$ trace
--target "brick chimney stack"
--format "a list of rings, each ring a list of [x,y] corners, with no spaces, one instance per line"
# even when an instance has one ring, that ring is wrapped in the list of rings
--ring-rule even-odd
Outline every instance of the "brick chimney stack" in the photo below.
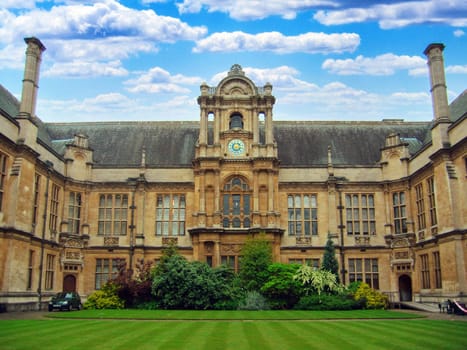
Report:
[[[437,122],[449,122],[449,108],[447,94],[447,89],[445,75],[443,53],[445,46],[441,43],[433,43],[428,45],[424,52],[428,59],[427,63],[429,67],[432,100],[434,115],[434,120]]]

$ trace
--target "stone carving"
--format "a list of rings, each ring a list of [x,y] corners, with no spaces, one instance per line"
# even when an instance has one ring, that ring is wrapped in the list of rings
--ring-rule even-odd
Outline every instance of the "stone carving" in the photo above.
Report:
[[[235,253],[237,254],[241,252],[242,246],[241,244],[222,244],[221,247],[221,253],[227,254],[228,253]]]
[[[104,245],[107,246],[118,246],[119,242],[119,238],[117,237],[106,237],[108,236],[104,237]]]
[[[394,255],[395,259],[408,259],[409,257],[409,252],[407,251],[398,251],[400,252],[395,252]]]
[[[370,244],[370,237],[366,236],[355,236],[355,244],[359,246],[369,246]]]
[[[166,246],[169,245],[177,245],[178,242],[178,238],[176,237],[162,237],[162,244]]]
[[[296,244],[299,245],[311,245],[311,237],[299,236],[297,236],[296,239]]]

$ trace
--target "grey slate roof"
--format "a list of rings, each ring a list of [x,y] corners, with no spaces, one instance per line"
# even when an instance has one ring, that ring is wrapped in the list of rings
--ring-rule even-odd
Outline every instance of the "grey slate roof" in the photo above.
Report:
[[[401,138],[417,139],[420,146],[429,128],[430,123],[396,122],[342,122],[275,122],[275,136],[278,146],[278,156],[283,166],[298,166],[327,165],[327,148],[331,147],[333,165],[375,165],[380,159],[380,150],[385,144],[385,140],[388,135],[394,133],[399,134]],[[412,154],[416,151],[412,146]]]
[[[115,166],[140,166],[142,147],[146,148],[146,165],[160,167],[190,166],[194,157],[195,147],[199,132],[199,122],[192,122],[125,122],[69,123],[49,123],[45,125],[54,144],[63,147],[63,142],[56,142],[60,140],[65,141],[73,138],[73,134],[83,134],[89,136],[89,145],[94,151],[94,158],[96,165]],[[386,136],[392,133],[397,133],[420,145],[429,127],[429,123],[379,122],[308,122],[280,121],[274,123],[274,136],[278,145],[278,155],[282,166],[299,167],[322,165],[327,165],[327,148],[331,145],[334,165],[372,165],[378,162],[380,155],[380,148],[384,146]]]
[[[467,89],[466,89],[453,101],[451,102],[450,107],[450,118],[452,121],[456,121],[461,118],[467,115]]]
[[[56,152],[63,155],[66,144],[77,134],[83,134],[89,137],[89,145],[94,151],[94,161],[97,166],[140,166],[143,146],[146,150],[146,166],[165,167],[190,167],[194,156],[195,146],[199,132],[199,121],[161,122],[97,122],[75,123],[44,123],[37,118],[38,138]],[[274,136],[278,145],[278,155],[283,167],[293,167],[319,166],[327,164],[327,147],[331,146],[333,165],[373,165],[378,162],[380,155],[380,148],[384,146],[386,136],[392,133],[399,134],[403,142],[408,143],[410,153],[414,155],[430,138],[431,122],[374,122],[274,121]],[[0,108],[12,118],[18,114],[19,101],[0,84]],[[466,117],[467,107],[467,89],[450,104],[451,117],[453,121]]]
[[[0,109],[7,113],[11,118],[13,118],[18,114],[19,108],[19,101],[6,89],[0,84]]]
[[[199,132],[198,122],[100,122],[78,123],[49,123],[45,125],[51,140],[72,140],[75,134],[83,134],[89,137],[89,147],[94,150],[94,161],[97,166],[103,165],[108,166],[140,166],[143,146],[146,150],[146,164],[150,166],[169,167],[190,166],[194,156],[194,151]],[[54,146],[63,147],[63,142],[53,142]],[[58,147],[54,148],[59,151]]]

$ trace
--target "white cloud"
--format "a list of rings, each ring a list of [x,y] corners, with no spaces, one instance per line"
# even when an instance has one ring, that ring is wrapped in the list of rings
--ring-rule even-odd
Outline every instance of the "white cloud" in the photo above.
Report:
[[[231,18],[238,20],[254,20],[263,19],[272,16],[280,16],[285,19],[294,19],[298,13],[323,6],[328,7],[335,7],[338,5],[336,0],[290,0],[286,1],[280,0],[270,0],[266,1],[258,0],[225,0],[221,1],[217,0],[183,0],[183,2],[177,4],[180,13],[199,13],[204,7],[210,12],[219,12],[228,13]]]
[[[122,67],[121,61],[116,61],[104,62],[99,62],[75,61],[63,63],[54,63],[49,69],[44,72],[43,76],[82,77],[113,76],[124,76],[128,75],[128,71]]]
[[[67,3],[54,6],[49,10],[35,8],[25,11],[21,11],[18,15],[5,9],[0,9],[0,43],[9,48],[18,45],[24,51],[23,37],[38,36],[47,48],[46,54],[52,59],[47,62],[72,62],[78,59],[101,61],[112,61],[122,59],[143,52],[154,52],[158,50],[157,45],[161,43],[172,43],[179,40],[196,40],[205,35],[207,29],[203,26],[192,26],[176,18],[158,15],[152,10],[139,10],[126,7],[115,0],[85,2],[65,1]],[[0,68],[8,67],[12,65],[0,58]]]
[[[307,33],[295,36],[285,36],[278,32],[268,32],[256,34],[250,34],[239,31],[234,32],[222,32],[213,34],[196,42],[196,47],[192,50],[197,53],[206,52],[229,52],[248,51],[261,52],[268,51],[282,54],[298,52],[311,53],[333,53],[352,52],[360,45],[360,38],[358,34],[352,33],[329,34],[321,33]]]
[[[1,0],[1,7],[5,9],[31,9],[35,7],[37,0],[20,0],[22,1],[14,0]]]
[[[84,40],[80,39],[72,40],[61,40],[55,39],[46,41],[47,50],[45,54],[50,56],[53,61],[59,61],[88,60],[92,59],[98,61],[107,60],[124,59],[142,52],[157,52],[157,47],[151,42],[142,38],[120,37],[110,37],[108,38],[101,38],[90,40]]]
[[[463,31],[464,30],[458,29],[453,32],[453,33],[455,37],[461,37],[465,35],[465,32]]]
[[[202,79],[198,77],[188,77],[180,74],[172,75],[167,71],[159,67],[155,67],[143,73],[135,79],[127,80],[124,84],[128,86],[127,90],[133,93],[180,93],[184,94],[192,92],[187,86],[199,85],[202,81]]]
[[[24,56],[25,50],[24,46],[11,45],[7,45],[0,49],[0,68],[19,69],[24,69]]]
[[[391,75],[400,70],[406,70],[425,69],[426,73],[426,62],[421,56],[410,56],[404,55],[400,56],[388,53],[371,58],[359,55],[354,59],[327,59],[323,62],[322,67],[323,69],[328,70],[332,73],[340,75]]]
[[[467,7],[465,0],[452,0],[448,1],[430,0],[421,0],[419,1],[410,1],[390,4],[376,5],[363,8],[346,8],[335,10],[319,10],[312,18],[325,25],[339,25],[353,23],[358,23],[372,21],[377,21],[382,29],[397,28],[415,24],[428,23],[442,24],[459,27],[467,26],[467,18],[465,14]]]
[[[449,66],[445,68],[446,73],[457,74],[467,74],[467,65],[452,65],[454,66]]]
[[[205,27],[192,27],[176,18],[158,15],[152,10],[137,10],[126,7],[114,0],[107,0],[91,5],[82,5],[54,6],[49,11],[36,9],[16,16],[10,14],[7,20],[3,22],[0,28],[0,41],[8,43],[33,34],[44,39],[51,38],[90,39],[118,36],[140,37],[159,42],[173,42],[177,40],[195,40],[204,35],[207,31]]]

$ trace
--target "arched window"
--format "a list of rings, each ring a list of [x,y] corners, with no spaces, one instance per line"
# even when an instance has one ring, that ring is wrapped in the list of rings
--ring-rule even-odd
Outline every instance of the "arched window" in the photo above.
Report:
[[[243,129],[243,118],[241,114],[237,113],[234,113],[236,114],[231,115],[230,119],[229,128],[232,129]]]
[[[242,179],[238,177],[234,177],[224,185],[223,194],[223,210],[222,208],[223,216],[223,227],[228,228],[246,228],[250,227],[251,218],[250,220],[251,207],[250,203],[251,199],[250,190],[248,184]]]

